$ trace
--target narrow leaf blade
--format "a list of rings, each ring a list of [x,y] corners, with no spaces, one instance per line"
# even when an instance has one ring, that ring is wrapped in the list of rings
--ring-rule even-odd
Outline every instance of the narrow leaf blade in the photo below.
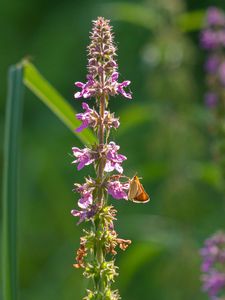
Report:
[[[25,86],[29,88],[53,113],[80,139],[82,143],[87,144],[92,144],[97,140],[91,130],[86,129],[79,133],[76,133],[75,130],[81,124],[75,117],[76,112],[73,108],[58,92],[39,72],[31,63],[26,60],[22,63],[24,67],[24,82]]]
[[[6,107],[5,130],[4,153],[3,184],[3,204],[2,227],[2,253],[3,299],[6,300],[15,300],[17,296],[17,220],[18,187],[18,162],[20,146],[21,125],[22,121],[23,97],[23,81],[22,83],[23,71],[22,66],[13,66],[9,68],[8,87],[8,94]]]

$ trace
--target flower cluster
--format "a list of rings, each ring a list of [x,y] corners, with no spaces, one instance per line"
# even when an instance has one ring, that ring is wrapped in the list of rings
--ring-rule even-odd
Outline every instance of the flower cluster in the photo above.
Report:
[[[112,141],[108,144],[103,146],[98,147],[94,146],[91,150],[91,148],[86,148],[80,149],[76,147],[72,147],[73,154],[77,159],[72,162],[74,163],[78,163],[77,169],[80,170],[85,166],[92,164],[93,162],[95,163],[101,159],[105,161],[104,170],[106,172],[110,172],[116,169],[119,173],[123,173],[122,162],[127,159],[124,155],[120,154],[118,154],[118,150],[121,148]]]
[[[207,12],[206,21],[206,26],[201,33],[200,42],[201,40],[201,46],[209,52],[207,60],[205,64],[205,69],[207,73],[207,82],[209,87],[209,91],[205,95],[205,102],[207,106],[212,108],[221,105],[225,105],[224,99],[225,77],[225,52],[224,54],[225,46],[225,15],[223,11],[215,7],[210,7]]]
[[[202,277],[203,285],[203,290],[207,292],[211,300],[220,300],[224,299],[225,295],[225,234],[222,232],[218,232],[211,237],[205,241],[204,247],[201,249],[200,253],[203,260],[201,269],[203,273]]]
[[[88,104],[84,102],[82,104],[82,108],[86,111],[83,113],[78,113],[76,116],[78,120],[82,121],[82,124],[76,130],[77,132],[81,132],[81,131],[89,126],[95,129],[99,126],[100,119],[99,115],[94,109],[90,109]],[[108,129],[114,128],[116,129],[118,128],[120,124],[119,119],[114,117],[114,113],[110,114],[110,112],[105,110],[104,115],[103,123],[107,130]]]
[[[79,199],[77,204],[80,209],[74,209],[70,212],[73,216],[78,217],[78,223],[90,221],[92,227],[88,230],[84,230],[85,234],[80,240],[80,246],[76,253],[76,259],[75,268],[83,268],[85,277],[93,279],[95,289],[87,291],[86,300],[93,299],[99,300],[103,299],[114,300],[120,299],[119,294],[117,290],[111,290],[111,284],[117,274],[117,268],[114,263],[114,256],[117,254],[116,247],[125,250],[132,241],[119,238],[117,233],[114,228],[114,223],[116,212],[112,205],[107,205],[107,200],[109,195],[116,199],[121,199],[128,200],[130,184],[130,179],[123,174],[123,169],[122,164],[127,158],[123,155],[119,153],[120,147],[113,141],[109,140],[111,130],[120,127],[119,119],[115,117],[113,113],[106,109],[109,103],[110,96],[114,96],[120,94],[126,98],[131,99],[132,97],[131,92],[124,90],[131,82],[127,80],[119,84],[118,79],[119,76],[117,63],[115,59],[116,55],[116,48],[113,41],[113,35],[108,21],[100,16],[93,24],[93,29],[90,35],[91,42],[88,48],[88,74],[86,83],[78,82],[74,84],[82,90],[74,94],[75,98],[89,98],[94,97],[96,101],[94,108],[90,108],[86,101],[82,103],[83,112],[76,115],[81,124],[75,131],[79,132],[88,127],[92,128],[96,134],[97,142],[93,145],[89,145],[81,149],[77,147],[72,148],[73,155],[76,159],[72,162],[77,165],[78,171],[87,166],[93,164],[96,175],[95,178],[88,177],[83,184],[75,183],[75,187],[74,191],[79,194]],[[121,178],[127,178],[121,183]],[[117,172],[115,175],[111,172]]]
[[[126,98],[131,99],[132,97],[131,93],[124,90],[130,83],[129,79],[120,83],[118,81],[119,74],[118,71],[118,67],[117,63],[115,59],[116,55],[116,48],[113,41],[113,35],[111,31],[111,26],[109,25],[109,21],[103,18],[99,18],[95,21],[93,21],[93,30],[90,34],[91,43],[88,47],[88,67],[87,83],[75,82],[75,85],[81,89],[81,91],[74,94],[75,98],[89,98],[93,97],[96,98],[100,97],[104,95],[108,97],[113,96],[120,94]]]

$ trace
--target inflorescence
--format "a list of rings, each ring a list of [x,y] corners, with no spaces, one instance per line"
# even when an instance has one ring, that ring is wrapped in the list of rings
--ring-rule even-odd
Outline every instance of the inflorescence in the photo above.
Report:
[[[215,7],[211,7],[207,10],[205,27],[201,33],[201,45],[207,52],[208,56],[205,65],[206,79],[208,90],[205,95],[205,104],[212,110],[213,120],[213,124],[211,127],[213,130],[216,138],[216,142],[214,146],[214,156],[221,171],[222,177],[225,183],[225,111],[225,13],[220,9]]]
[[[207,106],[211,107],[215,107],[225,105],[225,97],[224,93],[225,83],[225,28],[225,15],[223,11],[215,7],[210,7],[207,12],[206,19],[206,24],[205,28],[201,31],[201,46],[208,51],[208,55],[207,60],[205,64],[205,70],[207,73],[207,77],[208,91],[205,95],[205,102]]]
[[[110,139],[110,131],[118,128],[120,124],[119,119],[112,113],[108,110],[109,98],[113,96],[120,95],[128,99],[132,99],[132,94],[127,88],[130,83],[128,80],[122,82],[118,82],[119,74],[116,59],[116,49],[112,32],[112,28],[109,24],[109,20],[100,17],[95,21],[93,21],[93,28],[90,34],[90,43],[88,50],[87,83],[77,82],[74,84],[82,90],[74,94],[75,98],[95,99],[95,108],[90,108],[86,101],[82,103],[83,112],[76,115],[77,119],[81,121],[81,125],[75,131],[80,132],[87,127],[91,127],[94,131],[97,137],[97,143],[93,145],[81,149],[77,147],[72,148],[73,155],[76,159],[72,162],[77,165],[77,171],[85,167],[92,164],[96,174],[95,178],[87,176],[83,184],[74,183],[74,191],[80,195],[78,202],[79,209],[73,209],[71,212],[73,216],[78,217],[78,224],[82,222],[90,222],[91,226],[89,230],[84,230],[84,235],[80,239],[80,246],[76,253],[76,261],[74,265],[75,268],[82,268],[84,276],[93,280],[93,290],[87,289],[87,296],[83,299],[103,299],[114,300],[121,299],[117,290],[112,290],[111,285],[118,273],[118,269],[115,265],[115,256],[118,247],[124,251],[132,241],[119,238],[114,226],[114,222],[116,219],[116,211],[114,207],[106,202],[109,195],[116,199],[123,199],[128,200],[128,195],[130,183],[130,179],[123,174],[123,169],[122,164],[127,158],[120,153],[120,146]]]

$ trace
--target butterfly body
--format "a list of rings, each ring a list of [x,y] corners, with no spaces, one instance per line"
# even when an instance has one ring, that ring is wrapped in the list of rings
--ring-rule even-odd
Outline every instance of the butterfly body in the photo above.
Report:
[[[133,202],[138,203],[147,203],[150,199],[149,195],[146,192],[142,184],[141,184],[139,179],[138,176],[135,175],[130,181],[130,186],[128,194],[128,198]]]

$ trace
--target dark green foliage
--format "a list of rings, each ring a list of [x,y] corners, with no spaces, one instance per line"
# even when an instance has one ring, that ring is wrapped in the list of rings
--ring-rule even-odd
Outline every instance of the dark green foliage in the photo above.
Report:
[[[123,299],[186,300],[196,300],[207,299],[200,291],[199,271],[200,263],[198,252],[203,240],[217,230],[225,227],[224,208],[225,202],[221,184],[222,180],[220,172],[213,160],[212,153],[213,140],[210,132],[211,116],[203,105],[204,77],[202,69],[205,54],[199,49],[198,32],[184,33],[178,27],[185,14],[193,10],[204,10],[212,1],[186,1],[186,10],[183,1],[157,1],[161,7],[154,8],[155,1],[146,1],[145,15],[154,16],[156,9],[161,17],[155,27],[148,28],[129,20],[125,22],[105,6],[106,1],[31,1],[14,1],[4,1],[1,7],[0,31],[2,38],[3,51],[1,55],[1,110],[3,116],[6,92],[6,73],[8,66],[18,61],[25,55],[31,55],[34,63],[45,77],[67,98],[76,111],[80,111],[81,102],[73,99],[74,81],[84,79],[86,62],[85,48],[88,43],[88,33],[91,20],[102,14],[112,19],[119,50],[118,56],[121,76],[132,80],[131,87],[135,100],[112,99],[112,106],[117,116],[121,114],[121,126],[115,136],[121,147],[121,153],[126,153],[128,160],[124,165],[127,174],[133,176],[134,170],[138,169],[138,175],[143,177],[143,183],[152,200],[146,205],[133,205],[124,201],[114,201],[113,205],[119,208],[117,231],[134,242],[129,249],[121,255],[119,263],[120,269],[118,284]],[[19,213],[19,249],[18,253],[19,269],[19,297],[24,300],[68,300],[81,299],[85,288],[80,271],[71,267],[74,261],[73,249],[78,248],[80,231],[70,213],[78,198],[70,192],[74,182],[81,182],[87,170],[78,173],[72,163],[71,146],[82,146],[79,140],[41,103],[30,91],[25,92],[25,109],[23,121],[21,174]],[[141,1],[126,1],[127,4],[136,3],[141,6]],[[215,1],[220,7],[225,8],[221,1]],[[0,124],[2,131],[3,125],[3,117]],[[188,25],[194,23],[189,19]]]

